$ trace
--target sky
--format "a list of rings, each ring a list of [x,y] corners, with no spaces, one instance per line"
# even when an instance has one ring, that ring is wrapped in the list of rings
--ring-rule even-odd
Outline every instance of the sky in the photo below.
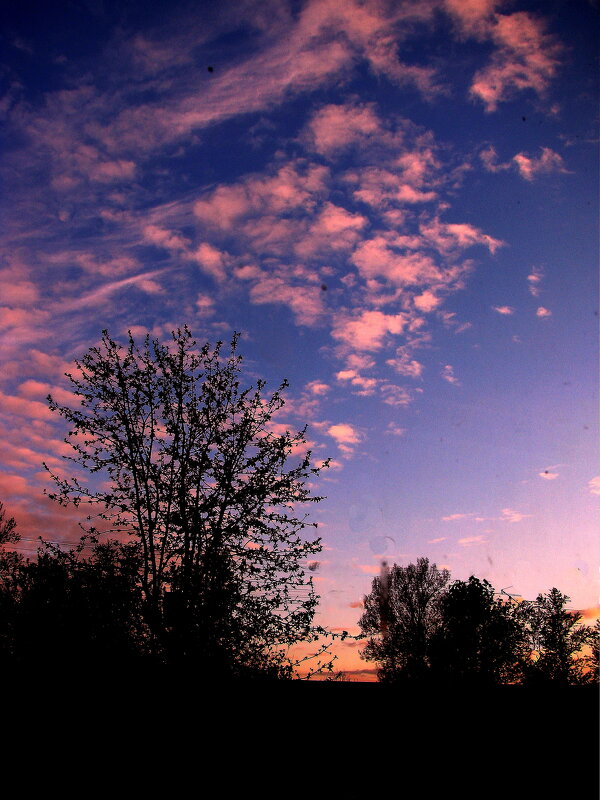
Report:
[[[27,1],[5,8],[0,44],[0,438],[0,498],[18,522],[24,552],[34,553],[37,535],[68,543],[78,540],[77,518],[43,496],[49,480],[40,463],[65,470],[62,422],[48,408],[44,397],[69,398],[64,371],[108,330],[114,338],[149,333],[162,339],[186,323],[200,342],[229,341],[238,330],[249,383],[263,377],[272,391],[287,378],[287,404],[274,424],[297,429],[306,423],[315,460],[332,459],[314,489],[327,498],[311,510],[325,545],[313,577],[321,599],[318,622],[357,633],[362,601],[383,560],[403,566],[424,555],[460,580],[475,575],[528,600],[556,585],[590,618],[598,604],[598,154],[597,3],[586,0],[343,0],[125,3],[93,0],[55,4]],[[355,676],[371,677],[354,641],[339,646],[339,666]]]

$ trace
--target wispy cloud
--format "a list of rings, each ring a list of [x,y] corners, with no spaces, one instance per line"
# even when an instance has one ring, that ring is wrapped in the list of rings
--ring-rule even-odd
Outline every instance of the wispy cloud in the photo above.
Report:
[[[501,521],[506,521],[512,523],[517,523],[522,521],[523,519],[532,517],[532,514],[525,514],[510,508],[502,509],[502,515],[500,518]]]
[[[538,473],[539,477],[543,478],[545,480],[551,481],[556,480],[559,476],[559,472],[553,472],[548,469]]]
[[[441,375],[444,380],[450,384],[459,386],[460,382],[454,374],[454,368],[450,365],[445,365],[442,370]]]
[[[600,474],[599,476],[592,477],[588,483],[588,486],[590,493],[600,495]]]
[[[386,432],[395,436],[403,436],[407,429],[400,427],[396,422],[391,422],[387,424]]]
[[[471,537],[465,537],[458,540],[458,544],[463,547],[468,547],[485,543],[487,540],[482,536],[473,536]]]
[[[558,172],[567,172],[564,166],[563,160],[561,156],[549,148],[543,146],[541,155],[537,157],[529,156],[524,153],[520,153],[514,156],[513,159],[521,176],[531,182],[537,175]]]
[[[479,156],[485,170],[489,172],[496,173],[512,170],[517,172],[526,181],[531,182],[540,175],[548,175],[554,173],[568,173],[561,155],[547,147],[541,147],[541,152],[539,156],[533,156],[523,152],[515,154],[509,161],[499,162],[497,151],[493,145],[487,145],[480,151]]]
[[[502,315],[506,316],[510,316],[515,313],[515,309],[511,306],[505,305],[499,306],[492,306],[493,310]]]
[[[517,12],[510,14],[496,14],[483,19],[483,15],[478,16],[481,22],[475,31],[477,35],[491,38],[496,46],[489,65],[478,71],[474,78],[471,88],[471,93],[474,98],[482,102],[488,112],[496,111],[500,103],[510,100],[517,92],[530,90],[541,96],[545,93],[558,67],[561,48],[554,38],[545,32],[545,25],[542,20],[527,12]]]
[[[333,438],[341,452],[348,457],[353,454],[356,446],[363,441],[363,436],[353,425],[346,423],[338,423],[329,426],[326,430],[326,433]]]
[[[544,275],[544,271],[539,267],[533,267],[527,278],[529,291],[532,296],[535,297],[539,296],[541,289],[540,285],[543,279]]]

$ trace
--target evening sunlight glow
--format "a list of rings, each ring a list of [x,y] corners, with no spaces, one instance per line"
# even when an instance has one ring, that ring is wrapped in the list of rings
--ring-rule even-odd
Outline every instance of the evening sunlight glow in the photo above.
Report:
[[[405,567],[423,557],[461,582],[473,575],[528,601],[556,586],[589,624],[598,616],[598,271],[597,7],[585,0],[544,4],[526,0],[271,0],[189,4],[95,3],[11,5],[3,25],[0,81],[2,209],[0,282],[0,499],[22,538],[15,548],[33,559],[40,536],[66,548],[78,543],[87,510],[52,502],[52,474],[64,481],[71,473],[65,421],[47,403],[72,404],[75,361],[101,342],[103,329],[125,346],[130,333],[140,345],[147,334],[163,343],[186,325],[199,346],[238,339],[243,388],[266,381],[265,397],[288,382],[267,429],[275,437],[307,429],[291,450],[290,465],[313,455],[305,492],[326,498],[306,510],[324,548],[301,561],[317,592],[315,624],[345,636],[334,640],[335,668],[354,680],[376,680],[375,663],[361,658],[359,618],[383,563]],[[249,541],[244,558],[257,557],[259,545]]]

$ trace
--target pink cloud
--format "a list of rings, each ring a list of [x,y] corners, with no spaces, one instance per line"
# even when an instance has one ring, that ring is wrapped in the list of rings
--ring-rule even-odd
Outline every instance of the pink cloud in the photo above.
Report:
[[[539,267],[534,267],[531,272],[527,277],[528,285],[529,283],[529,291],[531,295],[535,297],[539,296],[540,292],[540,284],[544,276],[544,271]]]
[[[397,436],[403,436],[407,429],[400,427],[396,422],[391,422],[387,424],[386,433]]]
[[[425,239],[443,254],[450,252],[456,249],[463,250],[475,245],[484,245],[493,255],[503,242],[488,235],[468,223],[441,223],[437,218],[421,225],[421,232]]]
[[[294,245],[294,251],[301,257],[306,257],[328,250],[348,250],[360,239],[360,232],[368,223],[367,218],[360,214],[354,214],[327,201],[313,223]]]
[[[558,67],[560,48],[551,36],[545,33],[544,23],[527,12],[518,12],[507,15],[495,15],[495,24],[489,30],[489,34],[497,47],[490,64],[475,75],[471,88],[471,94],[484,103],[487,112],[496,111],[499,103],[508,100],[518,91],[531,90],[541,95],[545,92]]]
[[[135,162],[120,159],[115,161],[97,163],[90,169],[89,176],[91,180],[103,183],[107,183],[134,179],[136,168]]]
[[[196,307],[198,311],[201,316],[206,317],[211,316],[215,311],[214,306],[214,302],[213,298],[201,292],[196,299]]]
[[[307,326],[312,326],[318,323],[322,317],[324,312],[322,297],[322,292],[319,286],[297,285],[281,276],[270,276],[264,275],[251,287],[249,296],[252,303],[259,304],[280,303],[288,306],[293,313],[298,323]]]
[[[590,479],[588,483],[589,492],[596,495],[600,495],[600,474]]]
[[[354,394],[361,396],[369,396],[373,394],[379,385],[380,381],[375,378],[371,378],[362,376],[353,370],[343,370],[335,374],[338,381],[349,382],[351,386],[355,389]]]
[[[548,318],[548,317],[552,316],[552,312],[546,308],[541,306],[536,310],[536,316],[539,318]]]
[[[376,364],[375,359],[371,356],[364,353],[350,353],[346,355],[345,360],[348,368],[359,371],[372,369]]]
[[[228,254],[220,250],[207,242],[202,242],[190,256],[201,268],[205,272],[219,282],[223,281],[226,276],[226,267],[228,259]]]
[[[468,34],[484,34],[488,32],[493,22],[493,13],[497,6],[503,5],[503,0],[443,0],[443,4],[448,12],[454,17],[460,28],[464,32]]]
[[[458,544],[464,547],[466,547],[485,543],[487,540],[482,536],[475,536],[473,537],[465,537],[458,540]]]
[[[7,306],[15,307],[27,307],[32,305],[38,301],[39,297],[39,291],[37,286],[32,282],[28,280],[15,280],[14,273],[8,270],[2,270],[0,273],[0,294],[1,302]]]
[[[541,147],[542,153],[538,158],[528,156],[522,152],[513,157],[513,161],[516,165],[521,176],[531,182],[538,174],[549,174],[555,172],[567,172],[562,158],[559,154],[547,147]]]
[[[207,199],[197,201],[194,205],[194,214],[202,221],[226,230],[232,228],[236,221],[246,215],[252,209],[252,203],[244,185],[235,186],[220,186]]]
[[[381,135],[383,129],[381,121],[373,109],[373,105],[335,105],[331,104],[323,107],[314,115],[307,127],[306,135],[311,142],[316,152],[325,155],[331,155],[357,142],[371,141]]]
[[[22,476],[0,472],[0,495],[3,498],[26,497],[31,497],[32,493],[32,489],[26,480]]]
[[[363,438],[359,431],[352,425],[345,423],[340,423],[328,426],[326,433],[334,439],[340,451],[345,457],[349,457],[353,455],[356,446],[361,442]]]
[[[327,432],[338,444],[353,445],[360,443],[362,438],[358,431],[352,425],[345,423],[338,423],[328,427]]]
[[[414,359],[410,358],[409,352],[402,348],[398,348],[396,358],[386,360],[386,364],[392,367],[398,374],[410,377],[417,378],[421,377],[423,370],[423,364]]]
[[[419,295],[416,295],[413,300],[415,307],[420,311],[424,313],[428,313],[436,309],[442,301],[442,299],[434,294],[431,290],[426,290]]]
[[[357,569],[362,572],[366,574],[373,575],[379,575],[381,568],[379,565],[360,564],[356,564]]]
[[[275,175],[263,177],[251,177],[236,185],[218,187],[205,198],[197,201],[194,205],[194,212],[197,218],[209,225],[228,231],[241,219],[251,216],[275,215],[301,209],[305,211],[314,207],[318,195],[325,190],[329,172],[327,168],[319,165],[309,165],[306,170],[291,163],[280,167]]]
[[[171,251],[186,251],[190,245],[190,241],[176,232],[167,230],[152,224],[144,227],[143,232],[143,236],[146,241],[156,246]]]
[[[73,365],[58,356],[46,353],[36,349],[30,349],[27,355],[37,374],[48,376],[61,376],[66,372],[73,372]]]
[[[454,385],[460,385],[460,381],[455,377],[453,367],[450,365],[445,365],[442,370],[441,375],[444,380]]]
[[[332,333],[333,338],[346,344],[357,350],[376,351],[383,347],[385,339],[391,334],[396,335],[402,333],[408,321],[407,316],[402,313],[391,315],[387,315],[380,311],[365,310],[354,316],[338,315],[334,322]]]
[[[380,383],[380,390],[384,404],[394,407],[403,407],[409,405],[413,400],[413,395],[404,387],[389,383]]]
[[[513,307],[506,305],[501,306],[493,306],[492,309],[501,315],[506,316],[515,314],[515,309]]]
[[[35,400],[30,400],[10,395],[0,392],[0,412],[27,418],[53,420],[55,419],[55,415],[46,404]]]
[[[334,0],[322,0],[307,4],[300,21],[302,32],[312,31],[312,37],[317,32],[336,36],[345,35],[352,50],[357,51],[367,60],[374,73],[384,75],[394,82],[413,84],[428,97],[436,91],[434,70],[414,65],[406,65],[400,60],[395,32],[402,24],[409,25],[431,19],[433,7],[428,3],[382,5],[377,3],[361,3],[353,0],[340,4]]]
[[[498,155],[495,148],[491,145],[484,148],[479,154],[480,160],[481,160],[486,171],[494,173],[507,170],[511,168],[511,162],[505,163],[498,163]]]
[[[423,187],[425,183],[430,183],[437,177],[437,173],[441,166],[436,154],[434,141],[432,133],[425,133],[416,136],[413,146],[404,149],[395,159],[393,163],[395,167],[400,169],[404,181],[413,187]]]
[[[367,278],[383,277],[394,285],[401,286],[428,284],[433,281],[442,281],[443,277],[441,272],[430,257],[421,253],[398,253],[394,248],[394,237],[379,235],[361,243],[356,249],[351,258],[352,262],[358,267],[360,274]]]
[[[22,396],[29,398],[46,398],[48,394],[52,394],[53,398],[62,405],[79,404],[79,400],[75,394],[58,386],[36,380],[31,379],[19,384],[17,391]]]
[[[80,294],[69,299],[61,299],[60,304],[60,311],[67,311],[79,310],[88,307],[101,305],[110,301],[113,295],[117,292],[128,287],[136,287],[142,291],[153,294],[160,290],[158,284],[152,279],[160,274],[160,270],[154,270],[129,277],[121,280],[108,282],[85,294]]]
[[[506,509],[502,509],[502,517],[499,519],[512,523],[517,523],[521,521],[526,518],[534,516],[530,514],[524,514],[518,511],[508,508],[504,508]]]
[[[437,192],[431,189],[425,190],[421,189],[422,176],[402,174],[378,167],[366,167],[355,172],[350,172],[345,176],[348,183],[358,185],[353,194],[355,200],[365,203],[375,208],[387,208],[391,204],[413,205],[433,201],[438,197]],[[414,153],[410,158],[410,165],[423,164]],[[405,158],[405,166],[409,165],[409,161]]]
[[[508,162],[500,163],[494,146],[489,146],[481,151],[479,155],[485,169],[489,172],[496,173],[514,168],[518,171],[521,177],[529,181],[542,174],[561,173],[567,173],[562,156],[546,146],[541,148],[541,153],[538,157],[530,156],[522,152],[515,155]]]
[[[330,386],[323,382],[317,380],[313,380],[307,384],[306,388],[310,393],[318,396],[322,396],[326,394],[330,390]]]
[[[24,308],[13,308],[5,306],[0,308],[0,330],[15,329],[19,329],[32,330],[36,323],[41,323],[47,320],[49,315],[47,312],[35,311]]]

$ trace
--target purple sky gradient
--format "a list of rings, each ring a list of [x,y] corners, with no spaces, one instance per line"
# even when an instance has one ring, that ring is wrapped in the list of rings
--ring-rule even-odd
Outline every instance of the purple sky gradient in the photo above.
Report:
[[[39,533],[70,542],[79,536],[75,520],[45,499],[42,460],[63,469],[63,428],[45,404],[45,396],[68,388],[62,373],[107,329],[118,339],[128,330],[162,337],[186,322],[200,341],[225,339],[242,330],[248,380],[264,377],[273,391],[284,377],[289,380],[288,405],[276,424],[299,428],[306,422],[316,458],[334,458],[316,489],[328,498],[313,511],[326,547],[315,578],[322,597],[320,622],[355,629],[362,599],[383,557],[404,565],[424,554],[462,579],[473,573],[526,598],[558,585],[579,609],[598,604],[597,249],[598,189],[596,7],[585,0],[536,3],[458,0],[261,2],[135,3],[21,4],[10,11],[1,41],[2,205],[0,280],[0,496],[18,521],[28,548]]]

